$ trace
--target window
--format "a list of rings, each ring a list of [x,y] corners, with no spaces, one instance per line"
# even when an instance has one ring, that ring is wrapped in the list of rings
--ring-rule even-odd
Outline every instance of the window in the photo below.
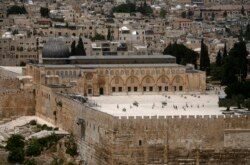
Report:
[[[116,91],[115,87],[112,87],[112,92],[115,92]]]
[[[137,92],[137,87],[134,87],[134,91]]]
[[[120,87],[118,88],[119,92],[122,92],[122,87]]]
[[[132,91],[131,90],[131,87],[128,87],[128,92]]]
[[[165,86],[165,91],[168,91],[168,86]]]
[[[181,86],[179,86],[179,91],[182,91],[183,89],[183,87]]]
[[[143,91],[146,91],[147,88],[145,87],[143,87]]]
[[[174,86],[174,90],[175,92],[177,88],[175,87],[177,86]]]
[[[139,140],[139,146],[143,145],[142,144],[142,140]]]
[[[158,88],[159,91],[162,91],[162,87],[160,85]]]
[[[153,91],[153,87],[151,87],[153,86],[149,87],[149,91]]]

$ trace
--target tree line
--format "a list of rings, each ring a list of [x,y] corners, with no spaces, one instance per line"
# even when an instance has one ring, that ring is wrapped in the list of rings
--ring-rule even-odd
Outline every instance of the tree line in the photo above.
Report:
[[[224,99],[220,100],[219,105],[222,106],[226,106],[228,110],[230,108],[228,107],[236,105],[240,109],[242,105],[250,109],[250,82],[246,81],[248,70],[249,63],[247,59],[248,53],[246,47],[246,42],[241,39],[231,48],[229,52],[227,50],[227,46],[225,43],[223,51],[219,50],[216,57],[216,62],[211,64],[209,59],[208,48],[203,39],[201,40],[200,61],[199,69],[206,72],[207,75],[211,76],[212,80],[220,81],[221,85],[226,85],[225,92],[228,96]],[[199,54],[191,49],[187,48],[184,44],[177,44],[176,42],[173,44],[171,43],[164,49],[163,54],[169,54],[175,56],[177,64],[185,65],[189,63],[193,64],[197,69],[197,61]]]
[[[114,7],[112,9],[112,13],[130,13],[139,12],[144,15],[151,15],[153,11],[151,7],[145,2],[140,4],[140,6],[136,6],[136,4],[134,3],[129,2],[129,3],[122,4]]]

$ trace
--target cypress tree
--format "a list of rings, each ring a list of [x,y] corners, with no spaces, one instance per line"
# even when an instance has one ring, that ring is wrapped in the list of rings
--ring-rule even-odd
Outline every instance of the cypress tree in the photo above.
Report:
[[[241,10],[241,14],[245,16],[245,10],[243,6],[242,6]]]
[[[204,42],[204,39],[202,39],[201,44],[200,59],[200,70],[205,71],[206,71],[207,74],[209,74],[210,65],[210,61],[208,53],[208,49]]]
[[[72,57],[74,55],[76,55],[76,47],[75,46],[76,42],[74,40],[71,44],[71,53]]]
[[[107,40],[110,40],[111,42],[112,38],[110,28],[108,28]]]
[[[222,79],[222,84],[225,85],[232,84],[238,81],[244,81],[247,75],[247,67],[248,63],[247,58],[248,53],[247,51],[245,42],[241,41],[239,43],[235,43],[233,48],[230,51],[228,57],[225,58],[223,66]]]
[[[76,55],[81,55],[85,56],[86,54],[84,47],[84,45],[81,37],[79,36],[78,44],[77,45],[75,51]]]
[[[216,57],[216,66],[220,67],[222,63],[222,58],[221,51],[219,50]]]
[[[227,56],[227,47],[225,42],[224,46],[222,58],[222,64],[223,64]]]
[[[246,30],[245,35],[244,35],[246,40],[250,40],[250,24],[248,23]]]

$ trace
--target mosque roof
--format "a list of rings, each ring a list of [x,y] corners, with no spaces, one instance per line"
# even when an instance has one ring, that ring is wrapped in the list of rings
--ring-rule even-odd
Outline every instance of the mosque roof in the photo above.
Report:
[[[52,39],[48,41],[44,46],[42,52],[42,57],[45,58],[68,58],[70,55],[69,49],[68,47],[62,40],[58,39]]]

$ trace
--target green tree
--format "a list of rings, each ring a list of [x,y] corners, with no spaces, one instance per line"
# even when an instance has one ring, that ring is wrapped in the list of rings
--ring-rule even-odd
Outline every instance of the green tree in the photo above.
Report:
[[[227,56],[227,46],[225,42],[223,52],[223,58],[224,60]]]
[[[185,65],[189,63],[193,64],[196,68],[197,67],[197,63],[198,53],[197,53],[191,49],[188,48],[182,44],[177,44],[176,42],[173,44],[170,43],[164,50],[163,54],[168,55],[172,55],[176,57],[176,61],[178,65],[179,64]]]
[[[92,41],[101,40],[105,40],[105,36],[98,33],[97,32],[93,38],[91,38]]]
[[[244,17],[245,15],[245,10],[243,6],[242,5],[241,11],[241,13]]]
[[[81,37],[79,37],[78,43],[75,50],[76,54],[76,55],[80,55],[81,57],[81,55],[85,56],[86,54],[83,42]]]
[[[147,4],[145,0],[144,3],[144,4],[139,7],[138,7],[136,11],[139,12],[144,15],[148,16],[152,14],[153,12],[152,8],[148,5]]]
[[[187,16],[186,11],[183,11],[181,14],[182,19],[183,18],[186,18]]]
[[[8,10],[7,8],[7,16],[9,16],[11,14],[27,14],[27,12],[24,6],[20,6],[15,5],[11,6]]]
[[[71,53],[72,57],[74,55],[76,55],[76,45],[75,47],[76,43],[74,40],[71,44]]]
[[[227,108],[226,111],[230,111],[230,107],[234,105],[234,101],[231,99],[225,98],[227,99],[220,99],[219,102],[219,107],[226,107]]]
[[[110,28],[108,28],[107,40],[110,40],[111,42],[112,38],[112,37]]]
[[[230,84],[225,88],[225,92],[227,96],[227,98],[232,98],[232,96],[237,95],[243,95],[245,99],[250,99],[250,82],[246,81],[244,82],[238,82]]]
[[[112,13],[129,13],[136,12],[136,5],[133,3],[125,3],[127,4],[123,4],[113,7],[112,9]]]
[[[161,18],[165,18],[166,16],[166,10],[162,8],[161,8],[160,12],[160,16]]]
[[[18,134],[16,134],[12,135],[7,141],[7,144],[5,148],[9,151],[11,151],[17,148],[24,148],[25,142],[24,143],[24,138],[23,136]]]
[[[246,40],[250,41],[250,24],[248,23],[246,28],[246,32],[245,32],[244,36]]]
[[[247,108],[249,112],[250,110],[250,100],[248,99],[249,100],[245,100],[243,104],[243,106]]]
[[[236,71],[234,65],[235,67],[235,62],[233,57],[229,56],[227,57],[223,60],[224,63],[222,67],[222,72],[221,81],[222,85],[226,85],[236,83],[237,81]]]
[[[222,62],[222,55],[220,50],[219,50],[216,57],[216,66],[219,67],[221,66]]]
[[[24,159],[25,154],[24,156],[24,152],[23,148],[16,148],[12,149],[9,153],[8,157],[8,161],[11,163],[20,163],[20,164],[24,161],[25,157]]]
[[[215,65],[217,64],[211,64],[211,72],[212,80],[221,80],[222,67],[218,66]]]
[[[49,18],[49,14],[50,10],[47,8],[41,7],[40,9],[40,13],[42,17]]]
[[[244,96],[240,94],[236,95],[233,95],[232,98],[235,102],[238,108],[241,109],[241,106],[244,101]]]
[[[210,61],[208,53],[208,49],[204,42],[204,39],[202,39],[201,44],[200,59],[200,70],[205,71],[206,71],[206,72],[209,76],[210,62]]]
[[[248,63],[247,58],[248,54],[246,46],[246,43],[244,41],[240,41],[240,42],[234,44],[234,47],[230,50],[229,54],[230,58],[231,56],[233,61],[234,59],[234,65],[231,67],[236,70],[235,71],[237,75],[238,78],[239,76],[239,81],[244,81],[247,75],[247,67]]]

